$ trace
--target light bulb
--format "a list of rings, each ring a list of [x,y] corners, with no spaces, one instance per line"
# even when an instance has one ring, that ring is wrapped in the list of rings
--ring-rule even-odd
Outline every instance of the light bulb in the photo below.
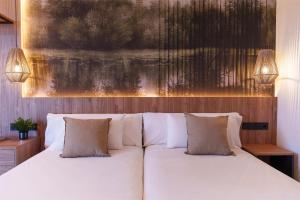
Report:
[[[261,70],[261,73],[264,74],[269,74],[269,68],[267,66],[263,66]]]
[[[21,73],[22,71],[22,67],[18,64],[17,63],[14,67],[14,72],[17,73]]]

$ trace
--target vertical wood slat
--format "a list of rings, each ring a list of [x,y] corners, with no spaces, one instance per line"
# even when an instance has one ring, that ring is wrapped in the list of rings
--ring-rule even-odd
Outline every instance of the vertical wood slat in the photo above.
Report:
[[[4,17],[9,19],[9,21],[15,21],[15,0],[0,0],[0,16],[4,16]]]

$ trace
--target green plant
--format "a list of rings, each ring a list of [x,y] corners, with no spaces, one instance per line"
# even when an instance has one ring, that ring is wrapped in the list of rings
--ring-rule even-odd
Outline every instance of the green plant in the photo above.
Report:
[[[35,129],[36,129],[36,124],[33,123],[31,119],[24,120],[23,118],[19,117],[14,123],[13,125],[12,123],[12,127],[16,130],[23,133],[28,133],[30,130]]]

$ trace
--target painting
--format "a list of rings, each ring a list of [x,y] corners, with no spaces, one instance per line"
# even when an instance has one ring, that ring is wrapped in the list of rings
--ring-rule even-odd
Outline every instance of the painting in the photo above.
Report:
[[[271,95],[267,92],[262,93],[252,76],[257,54],[260,49],[275,49],[276,27],[276,0],[22,0],[22,46],[30,63],[32,75],[23,86],[23,97],[99,97],[122,96],[159,96],[163,97],[174,96],[229,96],[233,95],[244,96]]]

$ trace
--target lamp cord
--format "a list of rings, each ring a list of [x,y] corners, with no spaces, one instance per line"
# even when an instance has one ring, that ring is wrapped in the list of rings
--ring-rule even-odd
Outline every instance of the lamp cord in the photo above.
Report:
[[[16,39],[15,37],[16,41],[16,48],[18,48],[18,22],[17,7],[17,0],[15,0],[15,23],[16,29],[15,27],[16,32],[15,30],[16,34],[15,33],[16,37]]]

